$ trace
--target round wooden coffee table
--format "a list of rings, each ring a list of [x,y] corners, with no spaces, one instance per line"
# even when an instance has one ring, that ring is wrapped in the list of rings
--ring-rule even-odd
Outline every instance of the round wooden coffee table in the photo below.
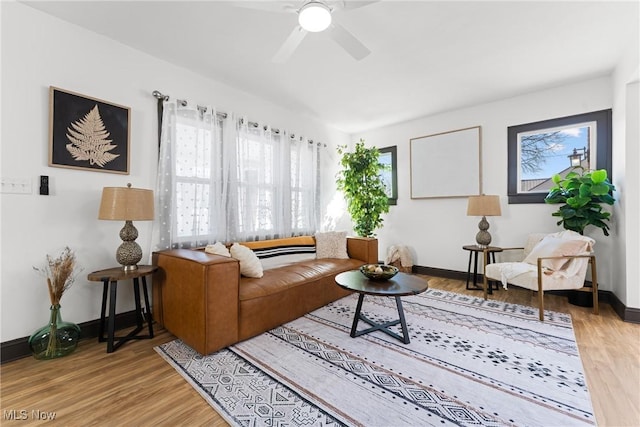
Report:
[[[354,270],[341,273],[336,276],[335,280],[338,286],[351,291],[359,293],[359,297],[351,330],[350,336],[354,338],[365,334],[379,330],[397,339],[406,344],[410,342],[405,318],[400,296],[413,295],[421,293],[428,289],[428,280],[416,276],[407,274],[400,272],[390,279],[386,281],[374,281],[369,279],[358,270]],[[365,316],[361,314],[362,303],[365,295],[386,296],[395,297],[399,319],[383,323],[377,323],[369,319]],[[372,326],[371,327],[357,332],[357,327],[359,320],[362,320]],[[396,325],[400,322],[403,336],[401,336],[389,329],[390,326]]]

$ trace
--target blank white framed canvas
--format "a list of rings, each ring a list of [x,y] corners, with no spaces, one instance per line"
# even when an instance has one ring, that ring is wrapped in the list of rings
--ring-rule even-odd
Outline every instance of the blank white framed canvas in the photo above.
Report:
[[[411,199],[465,197],[481,194],[482,190],[481,171],[481,126],[467,128],[419,137],[410,139],[410,173]]]

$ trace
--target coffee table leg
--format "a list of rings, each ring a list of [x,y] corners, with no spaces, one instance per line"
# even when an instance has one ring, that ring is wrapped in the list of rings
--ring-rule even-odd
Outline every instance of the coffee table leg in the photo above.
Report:
[[[350,335],[353,338],[376,331],[380,331],[399,340],[405,344],[409,344],[410,340],[401,299],[399,296],[395,296],[399,319],[383,323],[379,323],[375,322],[361,314],[361,310],[364,297],[365,294],[360,294],[358,300]],[[359,331],[356,330],[360,319],[372,326],[370,328]],[[398,325],[396,324],[401,323],[402,337],[388,328],[391,326]]]
[[[402,304],[401,299],[399,296],[395,296],[399,316],[403,335],[403,341],[405,344],[409,344],[410,342],[408,331],[405,318]]]
[[[358,322],[360,318],[361,309],[364,297],[364,294],[360,293],[359,297],[354,318],[350,335],[352,338],[356,337],[356,334]]]

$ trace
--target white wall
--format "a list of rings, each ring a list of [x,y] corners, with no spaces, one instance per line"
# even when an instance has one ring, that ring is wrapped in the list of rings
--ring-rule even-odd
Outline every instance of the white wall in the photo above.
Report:
[[[613,143],[618,148],[614,151],[613,160],[614,171],[613,182],[620,196],[619,204],[615,205],[614,214],[618,219],[616,226],[618,238],[613,249],[613,292],[629,307],[640,307],[640,286],[637,281],[640,276],[640,222],[637,217],[640,210],[640,144],[640,38],[637,32],[631,36],[626,56],[618,65],[613,75],[613,115],[612,119],[614,128]]]
[[[638,72],[636,70],[635,81],[625,85],[625,97],[626,127],[625,142],[627,153],[625,161],[625,177],[628,190],[625,194],[626,206],[623,213],[625,217],[626,233],[625,245],[621,249],[621,255],[625,258],[626,268],[615,271],[615,277],[620,279],[616,283],[624,284],[625,298],[626,304],[631,307],[640,307],[640,286],[637,281],[640,276],[640,221],[638,217],[640,210],[640,170],[638,166],[640,162],[640,83],[638,79]]]
[[[85,280],[89,272],[117,265],[113,255],[120,242],[118,235],[122,223],[96,220],[103,186],[123,186],[130,181],[135,187],[154,188],[157,162],[157,131],[156,100],[150,94],[156,89],[175,98],[185,99],[201,105],[212,105],[223,111],[233,111],[278,127],[288,129],[329,144],[323,166],[329,171],[336,169],[335,145],[349,143],[346,135],[288,110],[150,56],[18,3],[0,2],[2,30],[1,178],[26,178],[32,181],[32,192],[26,195],[0,194],[1,243],[0,274],[1,342],[29,335],[48,320],[49,303],[45,280],[32,270],[32,266],[43,266],[46,254],[57,256],[66,245],[76,252],[79,264],[84,270],[62,300],[63,319],[78,323],[99,318],[101,284]],[[123,175],[48,167],[48,89],[50,85],[131,107],[131,152],[130,175]],[[146,261],[150,252],[151,222],[138,222],[139,239]],[[131,285],[119,288],[117,312],[133,310]],[[50,196],[38,195],[39,175],[50,176]],[[333,175],[328,175],[324,188],[333,189]],[[322,205],[327,205],[333,194],[328,194]]]
[[[367,144],[383,147],[397,145],[398,161],[398,205],[392,207],[385,219],[384,229],[379,231],[380,251],[382,257],[391,244],[406,244],[413,250],[416,265],[461,271],[467,271],[468,253],[462,250],[462,245],[474,244],[479,218],[466,216],[467,198],[422,199],[411,199],[409,178],[410,138],[481,125],[482,129],[482,167],[483,193],[501,195],[502,217],[488,217],[493,244],[505,247],[523,246],[529,232],[554,232],[560,230],[551,214],[558,206],[542,204],[507,204],[507,127],[547,119],[612,108],[612,78],[603,77],[499,101],[422,118],[352,136],[352,141],[363,137]],[[612,249],[618,239],[616,221],[614,217],[611,236],[606,238],[599,229],[590,228],[585,233],[597,241],[595,248],[597,253],[599,281],[603,289],[615,290],[612,269]],[[621,148],[614,144],[614,152]]]
[[[386,217],[384,229],[379,232],[381,258],[390,244],[402,243],[412,247],[418,265],[466,271],[467,255],[460,246],[474,242],[478,219],[466,216],[466,199],[411,200],[409,194],[409,138],[478,125],[483,127],[483,192],[502,195],[503,216],[489,219],[495,244],[505,246],[520,245],[529,231],[556,231],[555,221],[550,216],[553,206],[506,204],[507,126],[614,107],[614,183],[626,192],[614,209],[613,236],[605,239],[598,230],[591,234],[598,242],[599,277],[603,288],[613,290],[629,307],[640,307],[640,291],[636,281],[640,273],[639,239],[633,236],[623,239],[618,233],[638,232],[637,215],[640,195],[625,198],[627,192],[638,191],[638,105],[629,100],[638,86],[628,86],[638,72],[637,41],[634,54],[618,69],[613,79],[601,78],[492,103],[436,115],[348,137],[317,122],[233,88],[155,58],[18,3],[0,1],[1,37],[1,106],[0,175],[4,178],[27,178],[33,183],[30,195],[0,194],[0,342],[27,336],[47,321],[49,302],[44,280],[31,267],[43,265],[46,254],[57,255],[67,244],[75,251],[84,270],[62,300],[64,319],[78,323],[99,318],[100,285],[86,281],[86,273],[115,265],[114,252],[120,242],[118,235],[121,223],[96,220],[102,186],[125,186],[127,182],[147,189],[155,186],[157,127],[155,99],[149,94],[155,90],[199,104],[212,105],[224,111],[233,111],[328,143],[323,161],[325,228],[349,229],[350,222],[343,212],[344,202],[333,190],[338,158],[334,146],[365,138],[367,143],[381,147],[398,145],[399,202]],[[50,85],[132,107],[132,139],[130,175],[122,175],[48,167],[48,89]],[[139,222],[139,240],[146,258],[150,251],[151,223]],[[118,313],[133,309],[132,295],[128,286],[121,288],[118,299]],[[50,176],[50,196],[38,196],[38,176]],[[625,259],[620,267],[611,260],[617,256]],[[630,127],[618,134],[621,123]]]

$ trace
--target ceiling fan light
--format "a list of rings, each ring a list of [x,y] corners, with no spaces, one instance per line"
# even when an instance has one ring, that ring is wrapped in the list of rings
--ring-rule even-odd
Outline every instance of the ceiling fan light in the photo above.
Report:
[[[310,32],[320,32],[326,29],[331,23],[331,12],[328,6],[322,3],[314,1],[310,1],[301,8],[298,13],[299,23],[302,28]]]

